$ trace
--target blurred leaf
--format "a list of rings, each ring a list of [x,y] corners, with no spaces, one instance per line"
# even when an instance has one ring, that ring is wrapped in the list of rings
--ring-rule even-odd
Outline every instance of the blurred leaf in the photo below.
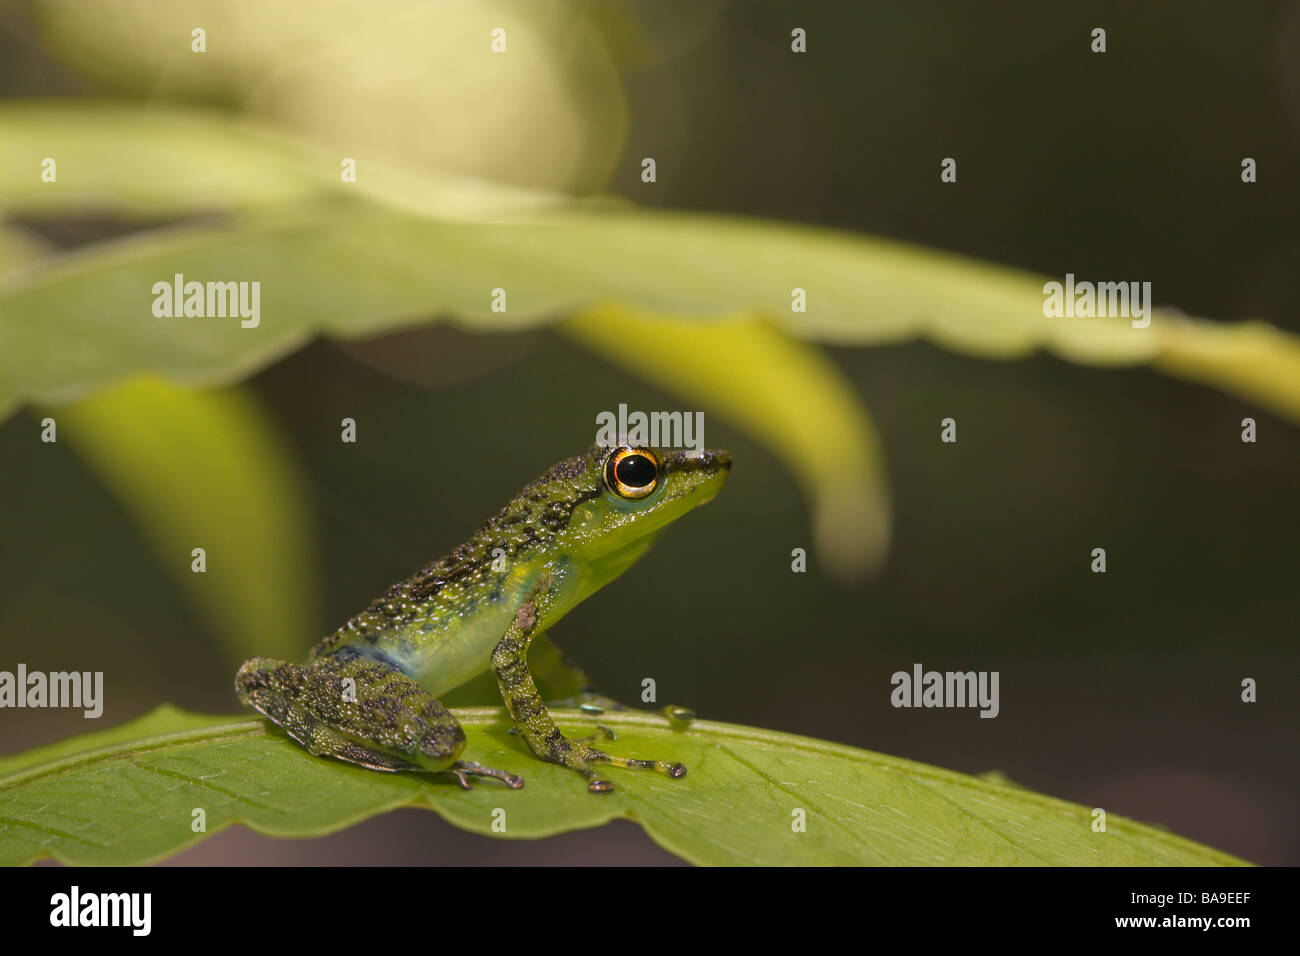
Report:
[[[0,279],[25,267],[40,261],[52,253],[52,248],[47,242],[27,230],[17,226],[0,223]],[[0,385],[0,423],[8,418],[19,405],[17,397]]]
[[[361,159],[356,183],[342,183],[339,155],[272,129],[216,110],[89,99],[4,101],[0,115],[0,214],[51,218],[100,214],[139,219],[248,211],[270,206],[285,206],[309,199],[324,201],[357,195],[406,211],[444,218],[480,217],[497,211],[549,205],[562,201],[560,194],[505,186],[427,168],[412,172],[409,166],[368,156]],[[41,163],[45,157],[56,158],[57,181],[41,182]]]
[[[564,332],[641,378],[670,390],[758,438],[795,471],[813,505],[817,553],[826,571],[848,580],[879,564],[888,548],[889,505],[879,437],[863,406],[833,364],[818,350],[788,337],[765,322],[740,319],[705,324],[680,321],[670,316],[637,314],[618,305],[593,308],[559,326]]]
[[[1153,359],[1153,365],[1168,374],[1191,381],[1211,385],[1269,409],[1300,424],[1300,338],[1262,322],[1221,325],[1172,318],[1166,330],[1162,347]]]
[[[0,278],[23,267],[39,261],[53,253],[53,247],[40,237],[23,228],[12,225],[0,225]]]
[[[79,281],[105,284],[95,297],[119,312],[108,321],[147,327],[114,337],[119,349],[81,367],[55,361],[47,390],[7,373],[0,353],[0,390],[11,387],[18,398],[63,401],[78,394],[77,379],[92,387],[130,371],[154,371],[185,381],[228,381],[294,347],[317,329],[351,337],[404,327],[444,310],[478,329],[535,324],[554,312],[612,300],[640,311],[713,318],[744,313],[768,316],[796,336],[843,344],[877,344],[924,336],[953,349],[988,357],[1017,357],[1041,347],[1083,364],[1152,363],[1171,374],[1216,385],[1300,422],[1300,348],[1295,337],[1259,322],[1225,326],[1158,311],[1149,329],[1133,329],[1124,319],[1055,319],[1042,316],[1042,279],[1018,271],[899,243],[809,227],[688,214],[641,211],[623,204],[570,203],[566,210],[555,197],[379,162],[350,189],[338,184],[337,157],[243,122],[204,111],[53,101],[0,107],[0,195],[11,209],[59,215],[98,209],[134,215],[294,205],[294,199],[354,196],[423,216],[497,221],[435,223],[332,203],[268,223],[260,218],[225,229],[168,232],[133,242],[100,244],[48,273],[22,277],[38,294]],[[287,300],[328,280],[329,293],[279,310],[279,332],[233,338],[200,322],[178,334],[208,339],[202,368],[190,370],[185,347],[172,363],[146,360],[123,369],[123,357],[173,333],[178,323],[136,322],[147,299],[138,284],[170,277],[173,265],[203,276],[275,273]],[[39,158],[50,153],[45,144],[57,144],[64,171],[58,185],[39,183]],[[488,312],[485,287],[510,286],[510,314]],[[0,306],[26,307],[23,281],[0,285]],[[88,302],[65,294],[49,321],[69,321]],[[809,312],[790,312],[790,289],[808,293]],[[10,349],[22,366],[31,346]],[[48,341],[34,349],[42,358],[56,347]],[[317,311],[342,297],[345,307]],[[366,281],[376,267],[382,282]]]
[[[314,560],[302,486],[295,462],[254,398],[240,391],[186,391],[153,379],[136,379],[57,412],[59,439],[70,443],[139,522],[162,567],[205,613],[233,664],[257,653],[295,658],[315,635]],[[206,550],[206,573],[191,571],[191,551],[198,546]]]
[[[79,0],[28,0],[23,4],[35,26],[41,50],[104,88],[141,98],[169,95],[235,106],[249,96],[277,66],[307,55],[338,38],[340,27],[356,29],[363,15],[354,5],[333,0],[316,4],[312,16],[267,16],[278,8],[265,0],[218,0],[211,2],[136,0],[103,0],[89,5]],[[192,48],[192,31],[199,26],[208,32],[206,53],[196,54]]]
[[[687,762],[689,775],[677,781],[654,773],[618,772],[613,794],[590,795],[575,772],[533,759],[519,739],[508,734],[504,710],[489,708],[458,710],[472,759],[526,776],[526,788],[514,792],[484,781],[466,793],[440,775],[382,774],[312,755],[259,720],[197,715],[163,707],[131,723],[0,760],[0,864],[24,864],[48,855],[70,864],[126,864],[160,859],[204,838],[191,830],[193,808],[204,808],[208,835],[236,822],[276,837],[326,834],[399,806],[429,807],[463,829],[492,836],[493,808],[505,808],[508,838],[537,838],[623,818],[634,820],[668,851],[700,864],[995,865],[1241,865],[1236,858],[1108,813],[1106,833],[1093,833],[1091,810],[1082,806],[927,766],[818,740],[702,720],[674,732],[665,719],[643,714],[604,714],[599,720],[617,730],[624,753]],[[572,733],[592,725],[573,711],[555,716]],[[793,831],[796,810],[806,813],[806,832]]]
[[[768,318],[791,335],[842,344],[883,344],[923,336],[949,348],[988,358],[1015,358],[1042,347],[1079,363],[1100,365],[1151,364],[1177,375],[1226,387],[1300,422],[1300,350],[1296,337],[1261,323],[1222,325],[1155,310],[1149,329],[1132,328],[1128,319],[1045,318],[1041,279],[1025,273],[897,243],[808,227],[593,204],[519,212],[482,222],[434,221],[356,202],[223,227],[168,231],[107,243],[0,283],[0,387],[24,399],[61,402],[127,374],[151,370],[189,384],[236,380],[321,332],[354,338],[428,322],[441,313],[477,331],[526,328],[601,303],[617,302],[636,312],[712,321],[744,313]],[[153,318],[151,285],[179,272],[191,279],[262,279],[262,324],[256,329],[240,329],[237,323]],[[791,289],[807,290],[808,313],[791,313]],[[508,311],[491,311],[494,288],[507,289]]]
[[[151,169],[160,205],[190,212],[227,187],[244,211],[222,225],[158,231],[94,246],[0,279],[0,412],[19,401],[65,402],[133,374],[155,374],[185,385],[235,382],[320,334],[359,338],[426,324],[443,315],[473,331],[518,330],[598,308],[606,318],[573,325],[606,354],[719,412],[775,448],[812,497],[820,547],[829,567],[847,574],[875,560],[888,538],[878,451],[867,417],[823,362],[778,346],[777,333],[847,345],[894,343],[917,337],[985,358],[1016,358],[1042,347],[1073,361],[1098,365],[1151,364],[1171,374],[1214,385],[1300,422],[1300,341],[1263,323],[1220,325],[1157,310],[1149,328],[1134,329],[1127,319],[1045,318],[1041,279],[1022,272],[890,241],[804,226],[649,210],[607,201],[576,202],[479,183],[463,189],[453,177],[378,164],[352,189],[337,185],[333,158],[201,113],[162,123],[158,149],[132,146],[127,134],[146,142],[155,111],[114,113],[108,131],[85,113],[59,106],[40,121],[21,109],[0,111],[0,128],[26,129],[26,148],[34,157],[42,137],[57,129],[80,167],[91,167],[100,147],[90,136],[77,146],[75,126],[120,138],[115,145]],[[261,324],[245,330],[235,321],[154,317],[152,285],[179,273],[188,279],[261,282]],[[740,332],[719,332],[757,363],[744,375],[716,373],[719,344],[707,345],[707,329],[741,315],[771,322],[746,345]],[[126,159],[105,165],[91,192],[115,197],[138,212],[150,208]],[[218,138],[245,173],[202,186],[185,166],[210,163],[201,144]],[[853,480],[826,462],[829,435],[855,436],[863,472]],[[18,164],[20,200],[74,210],[78,194],[34,191],[27,165]],[[301,177],[282,204],[247,183],[264,162],[271,176]],[[698,324],[701,356],[672,346],[687,321]],[[796,423],[789,416],[799,392],[828,417]],[[771,401],[783,376],[797,376],[802,386],[784,386],[785,402]],[[659,349],[647,325],[673,321]],[[808,312],[790,310],[794,289],[807,292]],[[490,309],[496,288],[507,291],[507,311]],[[653,362],[637,363],[638,346],[658,356]],[[713,378],[690,371],[713,363]]]
[[[107,101],[9,101],[0,111],[0,212],[44,216],[102,214],[142,217],[189,214],[292,201],[324,189],[329,175],[338,178],[338,163],[326,167],[325,160],[222,115],[196,110],[135,106]],[[56,160],[56,182],[42,182],[42,161],[47,157]]]
[[[363,179],[372,160],[396,161],[417,168],[436,168],[534,188],[589,192],[602,188],[621,157],[628,122],[622,84],[606,44],[576,4],[522,4],[501,0],[336,0],[313,4],[309,16],[295,0],[98,0],[94,3],[35,0],[30,6],[47,52],[105,88],[142,98],[195,100],[235,107],[273,126],[328,145],[334,177],[344,156],[357,159]],[[191,30],[206,29],[206,53],[191,50]],[[493,29],[505,30],[506,53],[492,52]]]

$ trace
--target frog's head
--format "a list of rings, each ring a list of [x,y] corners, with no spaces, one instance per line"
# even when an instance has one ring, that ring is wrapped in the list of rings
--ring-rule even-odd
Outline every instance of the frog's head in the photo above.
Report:
[[[526,490],[526,496],[542,505],[541,523],[555,533],[559,549],[581,559],[593,561],[627,550],[632,544],[648,544],[663,527],[716,496],[731,470],[732,457],[724,451],[662,451],[653,448],[624,445],[606,447],[598,445],[583,455],[561,462]]]

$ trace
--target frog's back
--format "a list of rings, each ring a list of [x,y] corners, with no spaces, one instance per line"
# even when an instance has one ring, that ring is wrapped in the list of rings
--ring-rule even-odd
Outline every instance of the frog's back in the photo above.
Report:
[[[345,646],[381,648],[397,634],[413,627],[418,629],[454,614],[471,613],[484,597],[491,599],[498,583],[492,580],[506,575],[491,575],[491,556],[478,553],[477,536],[444,557],[427,565],[410,577],[393,585],[337,630],[318,643],[311,652],[312,657],[325,656]]]

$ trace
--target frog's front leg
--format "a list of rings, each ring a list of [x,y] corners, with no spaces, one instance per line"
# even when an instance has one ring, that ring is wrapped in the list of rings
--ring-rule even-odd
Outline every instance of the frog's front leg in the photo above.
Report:
[[[490,776],[518,789],[524,782],[517,776],[458,759],[465,746],[465,736],[454,716],[419,684],[390,664],[346,651],[336,655],[314,659],[304,666],[260,657],[246,661],[236,676],[236,691],[242,702],[265,715],[315,755],[325,755],[375,770],[392,771],[421,770],[455,773],[462,786],[467,786],[466,775]]]
[[[492,653],[491,666],[506,706],[519,732],[535,755],[545,760],[568,767],[583,774],[592,792],[609,792],[615,789],[612,783],[597,776],[594,766],[608,764],[635,769],[654,769],[676,778],[684,776],[687,769],[682,763],[630,759],[609,754],[590,746],[588,741],[566,739],[554,722],[539,692],[527,665],[527,652],[538,625],[552,599],[550,576],[543,575],[520,607],[512,622]]]

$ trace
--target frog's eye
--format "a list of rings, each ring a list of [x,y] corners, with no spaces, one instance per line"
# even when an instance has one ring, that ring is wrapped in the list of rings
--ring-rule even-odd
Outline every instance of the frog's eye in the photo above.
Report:
[[[608,459],[605,470],[605,482],[608,488],[620,497],[633,500],[643,498],[651,494],[657,486],[660,470],[659,461],[653,450],[625,447],[613,452]]]

